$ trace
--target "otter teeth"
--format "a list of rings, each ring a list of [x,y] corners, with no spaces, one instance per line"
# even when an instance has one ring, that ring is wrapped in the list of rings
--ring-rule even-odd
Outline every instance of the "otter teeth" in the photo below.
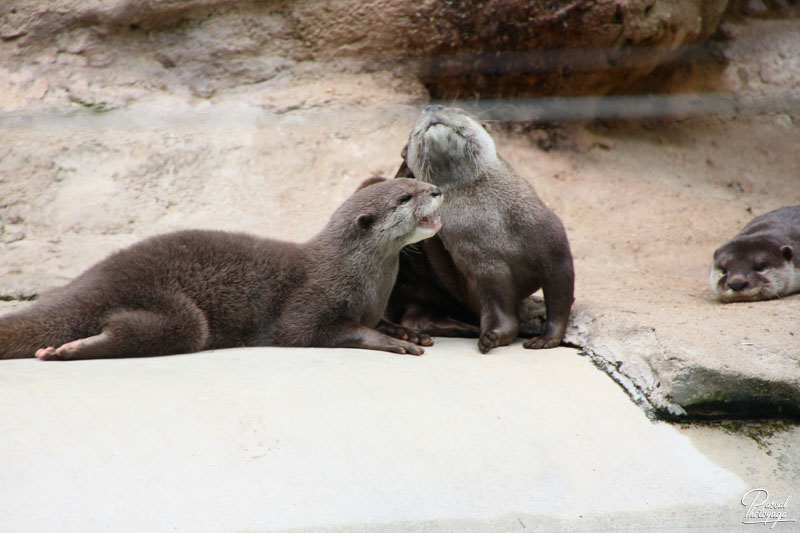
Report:
[[[418,225],[427,228],[437,228],[441,226],[440,218],[438,215],[433,218],[426,216],[419,218]]]

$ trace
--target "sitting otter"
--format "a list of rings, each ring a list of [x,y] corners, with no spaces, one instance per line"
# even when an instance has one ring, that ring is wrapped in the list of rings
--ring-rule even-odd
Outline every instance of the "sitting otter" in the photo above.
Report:
[[[436,234],[441,224],[435,214],[443,198],[439,188],[410,179],[391,180],[374,178],[367,181],[335,211],[327,225],[305,244],[283,242],[242,234],[213,231],[189,230],[153,237],[107,257],[62,288],[57,289],[25,309],[0,317],[0,359],[36,357],[47,360],[166,355],[240,346],[302,346],[363,348],[418,355],[424,352],[418,344],[432,345],[431,339],[390,324],[379,324],[396,276],[400,248]],[[376,325],[400,338],[391,337],[377,330]]]
[[[573,300],[574,274],[572,258],[566,232],[558,216],[543,203],[529,183],[518,175],[497,153],[493,139],[481,124],[461,110],[434,105],[426,108],[414,124],[398,176],[411,176],[440,187],[448,199],[441,210],[442,228],[438,235],[404,251],[401,257],[401,271],[386,315],[407,327],[435,335],[479,336],[479,350],[485,353],[497,346],[506,345],[516,338],[519,328],[519,308],[521,301],[542,287],[544,294],[547,318],[543,334],[524,342],[525,348],[550,348],[559,345],[565,333]]]
[[[800,291],[800,206],[781,208],[755,218],[735,237],[715,251],[710,278],[711,289],[721,302],[751,301],[778,298]]]

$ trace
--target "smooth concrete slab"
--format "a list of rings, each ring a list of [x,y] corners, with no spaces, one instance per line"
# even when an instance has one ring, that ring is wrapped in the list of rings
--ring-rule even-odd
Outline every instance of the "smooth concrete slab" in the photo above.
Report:
[[[716,464],[673,425],[650,422],[617,385],[574,350],[527,351],[519,343],[482,356],[471,339],[440,339],[420,357],[356,350],[250,348],[159,358],[75,362],[1,361],[0,373],[0,532],[254,532],[293,529],[361,531],[490,531],[659,527],[668,530],[698,527],[723,531],[742,525],[742,495],[754,486],[740,474]]]

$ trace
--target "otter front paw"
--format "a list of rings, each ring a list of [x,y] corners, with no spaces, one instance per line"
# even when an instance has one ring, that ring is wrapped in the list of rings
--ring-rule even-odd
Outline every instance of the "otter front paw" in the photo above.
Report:
[[[405,334],[405,339],[414,344],[424,346],[432,346],[434,342],[433,338],[426,334],[415,331],[416,330],[406,329]]]
[[[434,340],[428,335],[415,330],[394,324],[384,320],[376,329],[381,332],[392,337],[418,345],[427,346],[431,346],[434,344]]]
[[[418,356],[424,354],[424,349],[418,345],[398,340],[393,343],[384,347],[380,347],[379,349],[390,352],[402,354],[406,354]]]

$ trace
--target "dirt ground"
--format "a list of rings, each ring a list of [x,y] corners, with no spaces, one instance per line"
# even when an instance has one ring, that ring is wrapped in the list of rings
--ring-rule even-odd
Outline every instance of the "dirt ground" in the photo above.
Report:
[[[725,46],[726,63],[711,73],[690,68],[671,76],[672,94],[704,92],[736,95],[740,112],[657,116],[641,120],[602,120],[545,128],[525,122],[493,127],[499,151],[537,190],[567,226],[577,269],[575,320],[568,339],[600,357],[619,381],[632,384],[657,411],[677,414],[696,405],[698,414],[727,402],[748,382],[754,392],[745,398],[770,403],[773,409],[800,409],[800,295],[772,302],[725,305],[714,302],[707,281],[712,253],[754,216],[785,205],[800,204],[800,109],[790,105],[800,86],[800,34],[797,19],[740,21],[727,27],[737,38]],[[243,231],[292,240],[305,240],[321,228],[329,215],[367,176],[393,173],[416,113],[426,102],[425,89],[385,73],[309,73],[291,78],[282,77],[201,99],[164,95],[107,113],[73,110],[7,114],[0,117],[0,313],[27,304],[25,300],[66,282],[110,252],[150,235],[182,228],[212,228]]]

